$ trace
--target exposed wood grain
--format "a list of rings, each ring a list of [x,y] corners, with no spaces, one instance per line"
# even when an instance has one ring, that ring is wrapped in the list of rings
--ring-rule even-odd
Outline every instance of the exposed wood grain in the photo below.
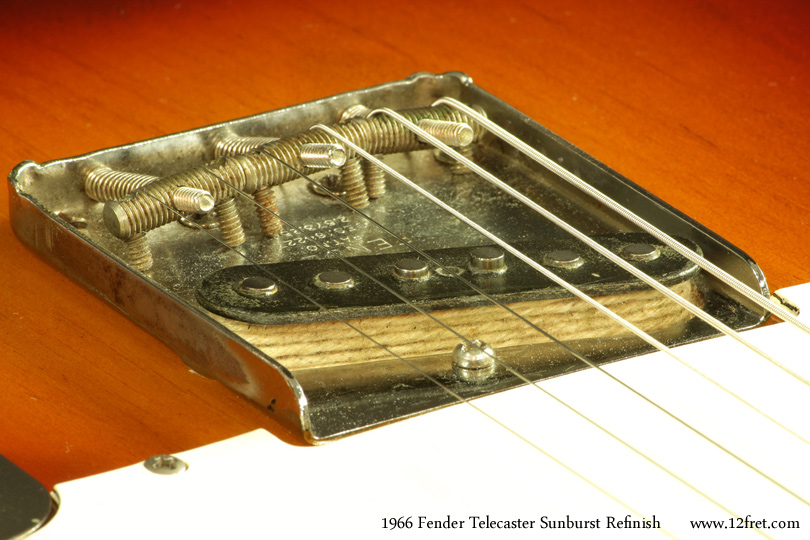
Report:
[[[742,247],[759,261],[775,288],[810,280],[810,198],[808,141],[810,134],[810,10],[802,0],[724,2],[717,0],[669,3],[646,0],[605,2],[582,0],[449,2],[439,6],[424,0],[402,3],[332,0],[328,2],[43,2],[5,2],[0,21],[0,169],[8,171],[22,159],[45,161],[221,121],[403,77],[415,71],[465,70],[477,83]],[[4,280],[0,292],[0,405],[0,452],[48,485],[138,461],[152,454],[183,450],[261,426],[285,436],[265,413],[219,385],[189,372],[170,350],[108,306],[40,261],[17,241],[9,227],[5,189],[0,202],[0,270]]]

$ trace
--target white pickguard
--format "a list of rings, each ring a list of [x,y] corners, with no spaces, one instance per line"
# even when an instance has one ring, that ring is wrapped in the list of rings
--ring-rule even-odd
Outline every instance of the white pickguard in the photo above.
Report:
[[[397,538],[664,538],[663,530],[615,528],[630,512],[469,406],[462,404],[320,447],[291,447],[262,431],[176,455],[190,463],[188,471],[167,477],[148,472],[141,464],[57,486],[62,505],[52,522],[33,536],[38,540],[73,538],[296,538],[300,537]],[[745,526],[745,521],[799,521],[799,529],[762,529],[772,538],[810,538],[810,508],[594,370],[589,370],[544,382],[540,385],[626,440],[744,518],[742,523],[530,386],[473,402],[647,517],[655,516],[662,528],[678,538],[760,538],[760,534]],[[810,446],[787,433],[662,354],[658,353],[613,364],[606,369],[810,501]],[[810,441],[810,389],[725,337],[679,348],[676,352]],[[747,332],[746,337],[810,380],[810,339],[782,323]],[[534,522],[528,529],[473,528],[473,515],[496,522]],[[782,291],[799,306],[810,306],[810,284]],[[543,524],[550,522],[598,521],[599,528],[550,528]],[[691,520],[720,520],[727,529],[694,529]],[[457,528],[427,529],[426,521],[446,522],[448,518]],[[412,526],[391,531],[388,518]]]

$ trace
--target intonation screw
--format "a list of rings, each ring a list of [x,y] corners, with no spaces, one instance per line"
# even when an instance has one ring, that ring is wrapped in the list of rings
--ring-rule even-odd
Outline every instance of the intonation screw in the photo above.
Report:
[[[365,161],[363,166],[364,177],[369,199],[376,199],[382,197],[386,191],[386,186],[385,171],[379,166],[377,164],[370,161]],[[374,156],[380,160],[381,156]]]
[[[234,247],[242,244],[246,240],[241,220],[239,216],[234,198],[226,199],[219,203],[213,208],[218,220],[223,242],[229,246]]]
[[[264,235],[268,237],[273,237],[280,233],[283,229],[283,223],[279,217],[279,211],[276,198],[275,193],[272,187],[268,186],[257,190],[253,195],[255,200],[259,206],[257,210],[260,222],[261,229]]]
[[[504,271],[506,269],[504,252],[498,248],[490,246],[484,246],[473,249],[470,253],[470,266],[474,271],[485,272],[491,272],[495,273]]]
[[[148,458],[144,463],[144,467],[152,473],[163,475],[173,475],[187,470],[189,466],[186,462],[172,455],[158,455]]]
[[[196,213],[208,213],[215,207],[215,201],[212,195],[204,190],[186,187],[181,187],[176,189],[172,196],[172,202],[176,209],[180,211]]]
[[[457,147],[462,147],[470,145],[473,141],[474,137],[474,133],[471,127],[466,123],[424,119],[419,121],[417,125],[426,132],[439,140],[448,146]]]
[[[139,233],[125,240],[125,251],[126,257],[130,264],[139,271],[144,272],[150,269],[153,264],[153,260],[150,248],[147,242],[145,233]]]
[[[367,118],[371,110],[371,109],[361,104],[355,104],[345,109],[341,116],[341,122],[345,122],[351,119],[356,118]]]
[[[242,154],[246,154],[253,150],[279,139],[275,137],[245,137],[234,135],[225,135],[217,139],[214,145],[214,151],[215,157],[226,156],[234,156]]]
[[[118,200],[123,199],[132,192],[143,186],[159,179],[158,177],[142,174],[117,171],[104,166],[100,166],[92,169],[85,173],[84,191],[89,197],[97,201],[104,202],[108,200]]]
[[[341,183],[342,189],[345,193],[344,199],[349,204],[355,208],[363,208],[369,205],[369,198],[363,174],[360,158],[356,157],[349,158],[341,170]]]
[[[303,144],[300,149],[300,159],[302,164],[307,167],[322,169],[341,167],[346,163],[347,157],[346,153],[342,146],[335,144],[316,144]]]

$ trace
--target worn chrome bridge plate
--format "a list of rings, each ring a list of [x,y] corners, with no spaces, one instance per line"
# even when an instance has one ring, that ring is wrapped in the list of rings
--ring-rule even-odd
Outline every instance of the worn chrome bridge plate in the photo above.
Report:
[[[417,74],[408,79],[259,115],[44,164],[23,162],[11,172],[11,222],[19,238],[53,265],[116,306],[175,349],[189,366],[240,392],[313,441],[331,438],[446,405],[454,400],[419,373],[427,372],[466,398],[524,384],[500,366],[485,378],[467,377],[452,367],[452,348],[460,340],[453,336],[416,338],[380,330],[390,324],[413,327],[431,337],[433,322],[427,317],[407,313],[344,319],[361,327],[379,343],[356,358],[349,346],[362,337],[340,321],[326,320],[290,325],[259,318],[260,324],[242,322],[209,312],[230,313],[198,290],[208,277],[242,271],[245,265],[294,269],[306,287],[322,267],[351,273],[343,261],[382,255],[387,262],[420,251],[455,253],[448,265],[462,267],[461,252],[493,242],[441,211],[416,192],[389,178],[386,192],[359,213],[315,192],[306,180],[292,179],[275,188],[284,230],[271,239],[263,235],[250,200],[235,198],[247,241],[236,250],[223,248],[217,228],[186,227],[175,216],[146,235],[154,264],[147,270],[137,270],[127,246],[104,223],[104,205],[89,198],[83,189],[86,172],[97,167],[164,178],[197,166],[215,167],[215,141],[227,135],[293,138],[319,123],[339,125],[344,111],[359,104],[370,108],[389,107],[396,110],[430,106],[439,97],[451,97],[480,108],[492,119],[556,162],[671,235],[689,240],[709,259],[755,289],[767,293],[761,272],[745,254],[475,85],[462,73],[441,75]],[[384,162],[508,242],[538,247],[569,239],[547,221],[469,172],[455,170],[426,146],[415,145],[412,150],[384,155]],[[484,134],[474,147],[475,161],[517,190],[593,236],[636,232],[629,223],[492,137]],[[583,368],[567,349],[531,329],[508,342],[495,327],[486,340],[500,358],[534,380]],[[686,280],[691,295],[704,309],[736,329],[760,323],[766,314],[747,307],[715,279],[699,274]],[[639,339],[616,334],[608,338],[570,333],[571,324],[551,325],[569,347],[602,363],[646,351]],[[713,333],[692,318],[651,330],[668,343],[684,343]],[[495,320],[490,306],[462,308],[429,303],[426,307],[460,316],[478,333],[478,321]],[[604,281],[599,270],[579,284],[594,289]],[[296,352],[296,340],[312,353]],[[290,292],[280,283],[278,299]],[[315,177],[327,183],[330,170]],[[482,303],[470,295],[462,303]],[[516,309],[532,301],[509,303]],[[124,239],[128,230],[113,231]],[[122,214],[109,211],[108,220]]]

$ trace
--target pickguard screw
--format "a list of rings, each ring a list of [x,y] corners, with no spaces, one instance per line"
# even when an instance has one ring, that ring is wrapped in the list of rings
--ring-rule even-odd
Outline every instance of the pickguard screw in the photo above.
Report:
[[[355,284],[354,280],[350,274],[342,271],[324,271],[315,276],[313,282],[318,288],[337,290],[352,288]]]
[[[335,144],[303,144],[300,149],[300,159],[303,166],[319,169],[324,169],[341,167],[346,163],[347,155],[342,146]]]
[[[173,193],[172,198],[173,204],[177,210],[182,211],[196,213],[208,213],[215,207],[215,201],[212,195],[204,190],[186,187],[180,187]]]
[[[439,140],[448,146],[459,147],[469,146],[473,141],[474,137],[474,133],[471,127],[467,123],[424,119],[419,121],[417,125],[426,132]]]
[[[577,253],[569,250],[558,250],[546,254],[543,259],[543,263],[548,266],[567,269],[574,269],[584,265],[584,260]]]
[[[239,284],[236,289],[238,293],[244,296],[254,298],[263,298],[273,296],[278,292],[278,288],[274,280],[268,277],[262,276],[254,276],[243,279]]]
[[[503,272],[506,268],[504,252],[499,248],[488,246],[474,248],[470,253],[470,266],[474,271],[491,272]]]
[[[158,455],[148,458],[144,463],[144,467],[152,473],[163,475],[171,475],[180,473],[188,469],[189,465],[186,462],[175,456],[169,455]]]
[[[427,263],[418,259],[402,259],[395,262],[394,269],[395,275],[403,279],[413,280],[424,279],[429,276],[429,267]]]
[[[621,252],[622,257],[629,260],[640,261],[648,261],[657,259],[660,255],[660,250],[654,245],[643,243],[637,243],[635,244],[630,244],[624,247]]]

